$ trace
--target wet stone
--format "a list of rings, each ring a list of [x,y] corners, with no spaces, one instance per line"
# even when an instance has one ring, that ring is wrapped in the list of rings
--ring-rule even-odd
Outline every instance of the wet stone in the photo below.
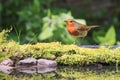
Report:
[[[53,60],[57,59],[56,58],[55,54],[54,56],[53,54],[50,59]]]
[[[0,64],[0,65],[9,66],[13,66],[14,63],[11,59],[7,58],[9,59],[3,60]]]
[[[37,60],[34,58],[30,57],[23,60],[20,60],[17,64],[17,66],[32,66],[37,64]]]
[[[26,58],[22,60],[20,60],[14,67],[13,64],[14,63],[11,59],[7,59],[1,62],[0,65],[0,71],[5,72],[3,73],[9,74],[13,71],[16,70],[20,72],[27,73],[31,73],[29,74],[36,73],[43,73],[52,72],[56,70],[57,62],[54,60],[40,59],[36,60],[35,58],[29,57],[30,58]]]
[[[44,65],[46,67],[56,67],[57,66],[57,62],[53,60],[42,59],[38,59],[37,62],[37,66],[41,66]]]
[[[27,66],[25,65],[21,66],[17,66],[17,70],[20,72],[33,74],[31,73],[43,73],[52,72],[56,70],[57,62],[53,60],[41,59],[39,59],[35,62],[37,62],[37,64],[33,66],[34,65]],[[28,64],[27,61],[26,63]],[[24,60],[25,60],[25,59],[24,58]]]
[[[3,73],[9,74],[13,71],[13,67],[10,66],[13,66],[14,62],[10,59],[9,58],[5,60],[4,59],[1,63],[0,61],[0,71],[5,72]]]
[[[10,66],[0,65],[0,71],[5,72],[3,73],[9,74],[13,71],[13,67]]]

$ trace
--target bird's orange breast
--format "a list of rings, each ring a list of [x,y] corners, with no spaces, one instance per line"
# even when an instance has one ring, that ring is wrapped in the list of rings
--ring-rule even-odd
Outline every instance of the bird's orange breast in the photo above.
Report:
[[[74,36],[78,36],[79,34],[76,29],[76,27],[72,26],[67,26],[67,29],[70,34]]]

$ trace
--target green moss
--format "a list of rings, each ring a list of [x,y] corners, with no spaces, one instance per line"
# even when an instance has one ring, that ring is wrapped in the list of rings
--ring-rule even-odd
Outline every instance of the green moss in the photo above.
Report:
[[[7,42],[7,38],[8,34],[7,33],[11,30],[2,30],[4,31],[0,32],[0,45]]]
[[[94,63],[100,63],[115,64],[117,62],[119,65],[120,63],[120,48],[117,48],[113,50],[109,49],[110,48],[101,47],[97,49],[83,48],[81,48],[75,45],[64,45],[58,42],[44,43],[39,43],[32,45],[33,44],[28,44],[20,45],[14,41],[9,41],[8,43],[1,45],[0,46],[1,53],[0,58],[0,60],[4,60],[2,59],[10,57],[13,58],[17,58],[21,57],[24,58],[32,56],[32,57],[39,58],[44,58],[51,59],[51,58],[54,54],[57,58],[56,59],[57,62],[61,64],[72,65],[86,65]]]
[[[6,38],[7,40],[7,32],[11,31],[9,30],[3,30],[0,34],[0,61],[9,57],[13,59],[18,60],[22,58],[31,57],[38,58],[42,58],[53,59],[50,57],[55,56],[56,56],[56,61],[61,64],[70,65],[88,65],[94,63],[103,63],[119,65],[120,63],[120,48],[117,48],[113,50],[108,48],[106,48],[103,46],[99,47],[101,48],[95,49],[85,48],[81,48],[75,45],[64,45],[59,42],[43,43],[31,44],[27,44],[21,45],[16,42],[12,40],[7,41]]]

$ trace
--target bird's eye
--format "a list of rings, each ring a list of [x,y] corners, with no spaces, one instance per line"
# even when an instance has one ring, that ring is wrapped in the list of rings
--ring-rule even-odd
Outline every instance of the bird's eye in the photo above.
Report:
[[[71,21],[70,21],[71,23],[73,22]]]

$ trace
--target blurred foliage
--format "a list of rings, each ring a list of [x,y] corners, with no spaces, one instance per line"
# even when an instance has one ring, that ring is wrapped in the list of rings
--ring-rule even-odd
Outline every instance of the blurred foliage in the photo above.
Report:
[[[2,14],[1,16],[2,8],[2,4],[0,2],[0,23],[1,25]],[[1,26],[0,28],[1,30]]]
[[[0,45],[8,42],[7,40],[8,38],[8,32],[12,31],[10,30],[12,29],[8,30],[4,30],[1,32],[0,33]]]
[[[26,7],[21,11],[18,13],[20,16],[20,21],[25,21],[26,31],[27,31],[26,36],[26,40],[34,42],[40,41],[44,41],[48,42],[53,41],[60,41],[64,43],[73,43],[73,40],[74,42],[76,38],[72,38],[72,36],[66,34],[65,24],[64,20],[65,22],[66,18],[72,18],[71,13],[67,11],[67,14],[65,10],[65,12],[61,12],[61,10],[57,11],[59,10],[52,11],[49,9],[44,10],[41,8],[39,7],[43,7],[40,5],[45,2],[42,2],[38,0],[34,0],[33,4],[28,7]],[[56,12],[58,13],[59,11],[59,14],[55,14]]]
[[[106,33],[104,30],[103,30],[96,32],[94,31],[93,33],[93,37],[96,42],[102,44],[102,45],[106,45],[110,44],[111,45],[115,44],[116,40],[116,35],[114,26],[111,26]]]
[[[63,0],[6,0],[8,1],[1,0],[0,3],[0,31],[2,31],[2,29],[8,28],[11,26],[13,26],[14,27],[10,35],[10,37],[19,42],[20,43],[35,43],[39,41],[40,42],[44,42],[59,41],[66,44],[77,43],[77,44],[80,43],[79,39],[76,38],[68,34],[68,33],[66,30],[66,25],[64,21],[65,19],[70,18],[80,18],[81,21],[79,22],[88,22],[86,23],[90,25],[94,24],[99,25],[103,28],[101,29],[95,29],[95,31],[91,30],[88,35],[84,40],[83,43],[86,44],[116,44],[120,41],[120,37],[118,37],[119,33],[120,33],[119,24],[120,21],[119,20],[120,10],[118,2],[119,4],[120,2],[119,1],[113,0],[109,1],[109,0],[100,1],[86,0],[83,1],[81,0],[81,2],[72,0],[71,1]],[[115,30],[111,29],[110,25],[113,25]],[[17,34],[17,33],[20,33],[19,38]],[[113,37],[109,37],[110,34]],[[107,40],[111,40],[107,42],[106,43]],[[103,39],[101,39],[101,35]]]
[[[0,44],[4,44],[2,43],[6,42],[6,38],[7,34],[6,35],[7,31],[3,30],[0,34]]]

